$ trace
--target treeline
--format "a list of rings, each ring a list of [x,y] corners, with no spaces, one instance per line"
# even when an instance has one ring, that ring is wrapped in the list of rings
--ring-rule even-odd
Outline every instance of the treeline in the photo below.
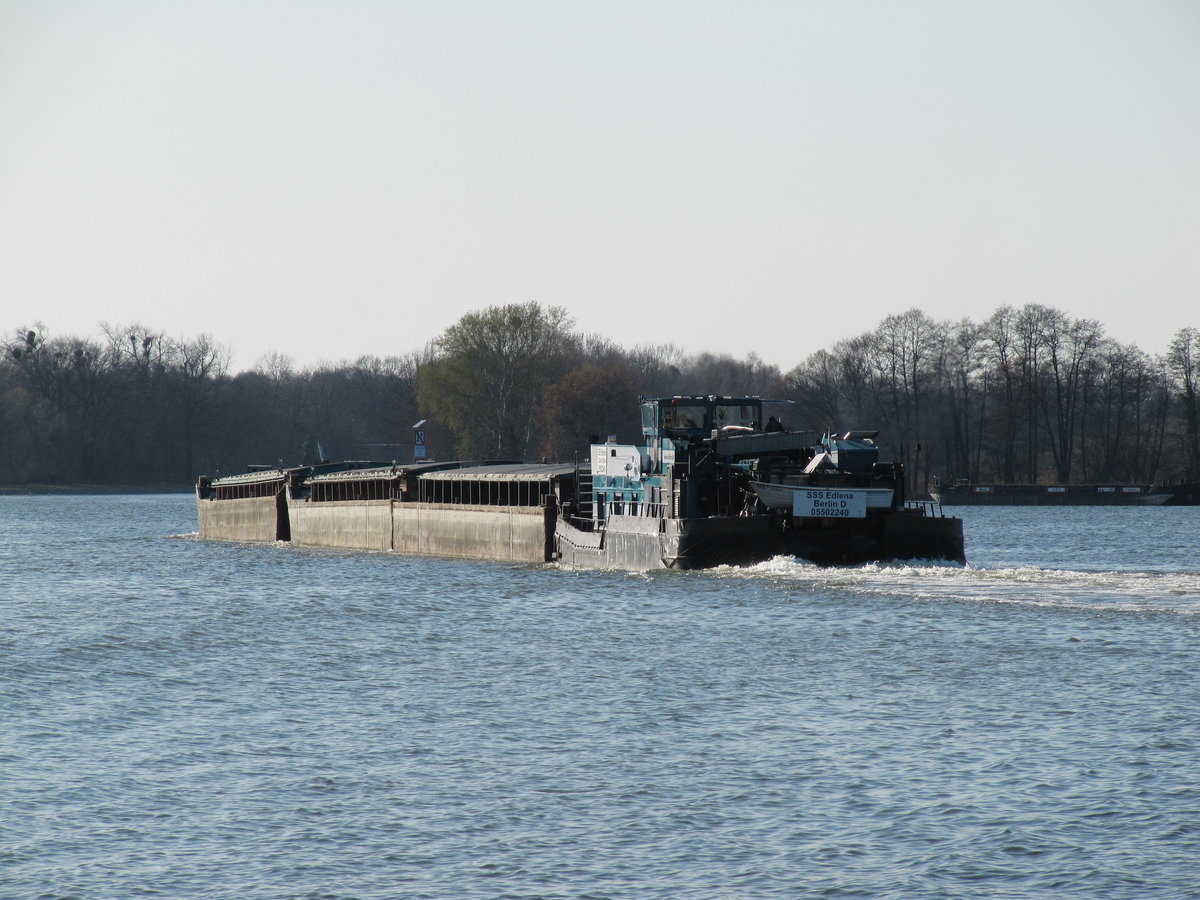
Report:
[[[913,489],[922,491],[933,477],[1019,482],[1196,480],[1199,451],[1197,396],[1200,330],[1182,327],[1164,356],[1156,358],[1107,336],[1099,323],[1036,304],[1000,308],[985,321],[938,322],[917,309],[885,318],[874,329],[819,351],[786,372],[759,359],[685,353],[671,345],[618,346],[604,336],[577,333],[565,309],[529,303],[491,307],[465,316],[429,345],[403,355],[297,369],[285,355],[268,356],[249,371],[231,373],[228,352],[210,336],[178,339],[139,325],[104,328],[102,339],[50,336],[39,326],[18,328],[6,342],[0,365],[0,483],[188,484],[201,473],[244,471],[249,464],[295,464],[325,458],[409,461],[413,453],[414,425],[422,419],[429,454],[438,458],[571,459],[595,437],[639,440],[638,395],[707,394],[755,395],[787,403],[774,409],[788,427],[819,431],[878,428],[885,456],[907,462]]]

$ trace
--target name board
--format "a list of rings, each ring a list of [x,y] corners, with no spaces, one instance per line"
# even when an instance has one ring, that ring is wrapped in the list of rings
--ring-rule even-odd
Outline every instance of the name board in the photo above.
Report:
[[[866,518],[867,494],[863,491],[857,491],[809,488],[796,490],[793,494],[793,515],[797,517],[822,518]]]
[[[414,460],[419,459],[423,459],[426,457],[425,434],[425,430],[416,430],[414,440]]]

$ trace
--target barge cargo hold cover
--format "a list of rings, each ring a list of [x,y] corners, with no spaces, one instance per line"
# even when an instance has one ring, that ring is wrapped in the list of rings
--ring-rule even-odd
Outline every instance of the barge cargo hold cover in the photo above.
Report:
[[[260,472],[218,479],[201,478],[196,489],[201,538],[248,541],[289,540],[297,545],[535,563],[554,563],[564,567],[639,570],[745,564],[789,554],[823,565],[918,559],[965,561],[961,519],[943,515],[935,503],[905,500],[903,467],[879,460],[873,432],[826,434],[818,440],[811,432],[761,429],[763,399],[748,397],[688,396],[641,401],[643,444],[593,443],[587,463],[449,462],[383,466],[351,463]]]

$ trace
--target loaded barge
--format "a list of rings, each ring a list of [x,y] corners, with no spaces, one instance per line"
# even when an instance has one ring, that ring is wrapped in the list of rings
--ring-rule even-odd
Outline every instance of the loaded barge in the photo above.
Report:
[[[690,569],[754,563],[784,554],[823,565],[918,559],[965,562],[961,519],[942,514],[938,504],[905,499],[903,467],[879,460],[874,431],[832,434],[762,429],[762,398],[690,396],[641,401],[643,444],[595,443],[586,462],[544,464],[486,461],[379,465],[346,463],[259,471],[225,478],[200,477],[197,486],[199,536],[205,539],[248,541],[288,540],[299,546],[392,551],[411,554],[553,564],[569,568],[629,570]]]

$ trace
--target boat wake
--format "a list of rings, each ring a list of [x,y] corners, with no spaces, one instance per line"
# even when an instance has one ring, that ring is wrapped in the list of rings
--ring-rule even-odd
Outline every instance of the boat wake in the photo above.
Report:
[[[938,561],[918,560],[847,567],[820,567],[796,558],[782,556],[745,568],[722,567],[711,572],[718,577],[734,579],[762,579],[815,592],[832,590],[874,596],[895,596],[897,592],[913,598],[927,600],[1045,606],[1200,615],[1200,572],[1086,571],[1032,567],[978,567]]]

